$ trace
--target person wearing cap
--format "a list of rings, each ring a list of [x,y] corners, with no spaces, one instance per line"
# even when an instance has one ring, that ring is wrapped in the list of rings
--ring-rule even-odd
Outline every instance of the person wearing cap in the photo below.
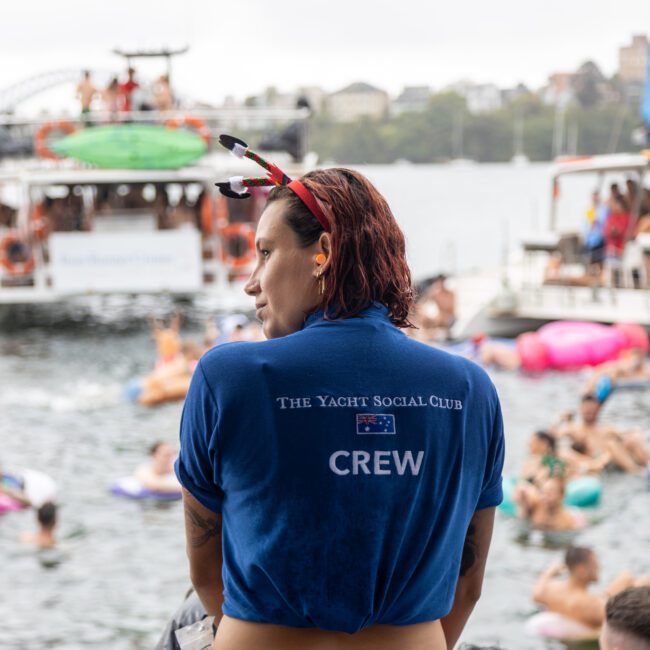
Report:
[[[218,627],[213,646],[214,650],[302,648],[441,650],[454,647],[480,595],[496,509],[502,499],[503,431],[498,395],[486,372],[470,361],[424,345],[404,335],[413,298],[404,237],[385,199],[362,174],[344,168],[309,172],[296,182],[284,177],[270,193],[256,233],[257,262],[244,290],[252,297],[267,341],[226,343],[207,352],[198,364],[183,410],[176,472],[182,485],[190,575],[198,596]]]

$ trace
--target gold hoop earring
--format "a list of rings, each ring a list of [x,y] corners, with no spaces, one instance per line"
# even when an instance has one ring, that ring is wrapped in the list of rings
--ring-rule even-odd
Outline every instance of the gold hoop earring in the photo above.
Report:
[[[317,275],[318,281],[319,293],[320,295],[324,295],[325,289],[325,278],[323,273],[322,271]]]

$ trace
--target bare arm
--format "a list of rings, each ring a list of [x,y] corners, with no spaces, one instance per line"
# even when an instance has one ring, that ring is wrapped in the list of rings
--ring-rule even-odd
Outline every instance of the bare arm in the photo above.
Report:
[[[448,648],[452,649],[458,640],[476,604],[480,598],[488,553],[492,536],[495,513],[495,507],[478,510],[474,514],[467,531],[461,564],[461,571],[457,582],[454,602],[451,612],[441,620]]]
[[[190,577],[193,585],[208,615],[215,617],[215,626],[220,621],[222,614],[221,606],[223,602],[222,561],[221,528],[222,524],[221,515],[206,508],[191,495],[184,487],[182,491],[185,517],[186,543],[186,549],[190,567]]]
[[[560,562],[556,562],[549,566],[540,576],[533,590],[533,599],[535,603],[544,606],[549,606],[548,587],[550,582],[566,569],[564,563]]]

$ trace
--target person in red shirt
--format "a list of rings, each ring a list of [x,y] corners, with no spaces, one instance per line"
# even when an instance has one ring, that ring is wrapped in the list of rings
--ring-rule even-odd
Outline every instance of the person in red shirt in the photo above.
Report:
[[[610,200],[610,210],[604,225],[603,232],[605,243],[605,259],[606,267],[612,272],[617,275],[620,270],[620,266],[627,238],[630,222],[630,215],[624,203],[618,198],[612,197]],[[618,278],[613,278],[617,281],[613,284],[618,284]]]
[[[131,99],[132,92],[139,87],[139,83],[135,79],[135,69],[130,67],[128,70],[128,76],[127,80],[119,85],[120,109],[123,111],[128,111],[132,110]]]

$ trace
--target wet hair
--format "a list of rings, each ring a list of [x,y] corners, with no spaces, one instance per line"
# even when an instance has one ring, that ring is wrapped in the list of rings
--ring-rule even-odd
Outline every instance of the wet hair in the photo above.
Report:
[[[628,588],[608,600],[606,606],[606,617],[607,625],[617,632],[627,634],[641,641],[650,642],[650,586]]]
[[[570,546],[565,553],[565,563],[570,572],[572,571],[578,566],[587,562],[593,553],[592,549],[586,547]]]
[[[541,441],[545,442],[549,447],[552,452],[556,452],[556,441],[554,437],[546,430],[539,430],[535,432],[535,436]]]
[[[40,525],[45,528],[52,528],[56,523],[56,505],[52,502],[45,502],[37,511],[37,519]]]
[[[149,452],[151,456],[155,455],[158,450],[161,446],[165,444],[165,442],[163,441],[157,441],[151,445],[149,449]]]
[[[582,402],[594,402],[599,403],[599,401],[596,395],[592,393],[587,393],[582,396],[581,401]]]
[[[340,168],[311,171],[300,179],[316,199],[330,224],[332,245],[331,262],[326,278],[324,295],[320,306],[329,319],[347,318],[355,316],[376,301],[387,307],[391,321],[398,327],[412,327],[408,317],[414,298],[410,270],[406,261],[404,236],[383,196],[362,174],[352,170]],[[306,248],[317,242],[324,229],[293,191],[283,185],[269,192],[268,204],[282,199],[287,205],[285,220],[295,234],[301,247]]]

